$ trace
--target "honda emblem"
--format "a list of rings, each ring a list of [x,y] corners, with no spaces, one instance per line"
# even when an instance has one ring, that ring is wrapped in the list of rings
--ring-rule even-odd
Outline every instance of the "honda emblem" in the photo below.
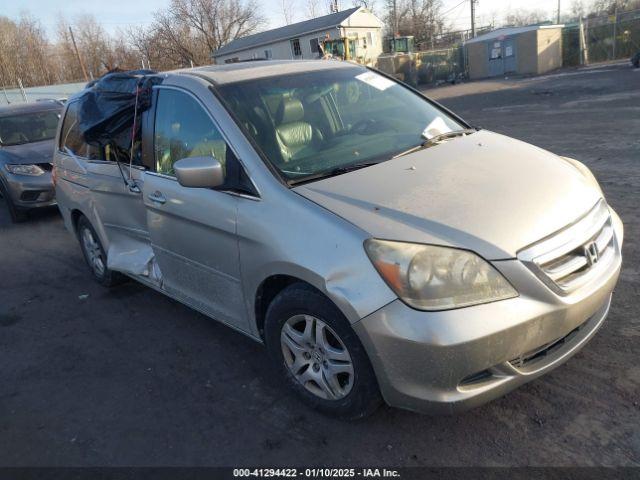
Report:
[[[584,255],[586,259],[589,266],[591,266],[598,262],[599,258],[599,253],[598,248],[596,242],[591,242],[584,246]]]

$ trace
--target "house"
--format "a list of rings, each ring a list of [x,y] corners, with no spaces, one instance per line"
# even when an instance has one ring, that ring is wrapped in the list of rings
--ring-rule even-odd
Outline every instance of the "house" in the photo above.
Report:
[[[471,79],[501,76],[511,73],[520,74],[540,74],[562,67],[562,31],[563,25],[532,25],[521,27],[507,27],[494,30],[469,40],[464,43],[466,49],[469,74]]]
[[[236,39],[212,53],[213,60],[217,64],[256,59],[315,59],[321,56],[319,45],[325,40],[348,38],[351,49],[351,56],[362,63],[373,64],[382,52],[382,31],[383,23],[372,13],[364,7],[353,8]]]

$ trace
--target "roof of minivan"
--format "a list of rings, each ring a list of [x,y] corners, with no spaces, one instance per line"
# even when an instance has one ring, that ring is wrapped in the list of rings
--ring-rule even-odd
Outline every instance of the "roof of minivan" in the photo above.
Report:
[[[36,102],[33,102],[4,105],[0,106],[0,117],[17,114],[48,111],[51,110],[61,110],[63,106],[62,104],[56,101],[40,101]]]
[[[349,62],[330,60],[271,60],[267,61],[240,62],[221,65],[214,65],[198,67],[192,69],[178,70],[170,73],[188,74],[202,76],[206,77],[210,80],[217,84],[225,84],[281,75],[346,68],[363,67]]]

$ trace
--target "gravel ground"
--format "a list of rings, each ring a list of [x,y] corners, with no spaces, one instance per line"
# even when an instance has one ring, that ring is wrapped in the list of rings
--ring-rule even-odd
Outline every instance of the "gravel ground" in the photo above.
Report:
[[[370,418],[353,423],[330,420],[310,410],[289,394],[274,374],[260,345],[153,291],[132,282],[109,292],[91,281],[76,241],[65,231],[56,210],[34,213],[28,222],[12,226],[0,201],[0,465],[321,465],[393,465],[397,466],[640,465],[640,364],[638,360],[640,280],[638,237],[640,233],[640,73],[620,64],[533,78],[478,82],[432,89],[426,92],[474,123],[583,161],[596,173],[610,202],[625,222],[624,266],[608,320],[590,344],[564,366],[486,406],[452,417],[428,417],[385,407]]]

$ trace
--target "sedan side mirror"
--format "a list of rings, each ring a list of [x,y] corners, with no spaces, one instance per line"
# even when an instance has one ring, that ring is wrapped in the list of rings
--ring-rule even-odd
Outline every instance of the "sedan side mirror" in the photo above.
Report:
[[[190,157],[181,159],[175,162],[173,166],[179,184],[185,187],[196,188],[214,188],[224,184],[224,175],[222,166],[220,162],[211,156],[204,156],[202,157]]]

